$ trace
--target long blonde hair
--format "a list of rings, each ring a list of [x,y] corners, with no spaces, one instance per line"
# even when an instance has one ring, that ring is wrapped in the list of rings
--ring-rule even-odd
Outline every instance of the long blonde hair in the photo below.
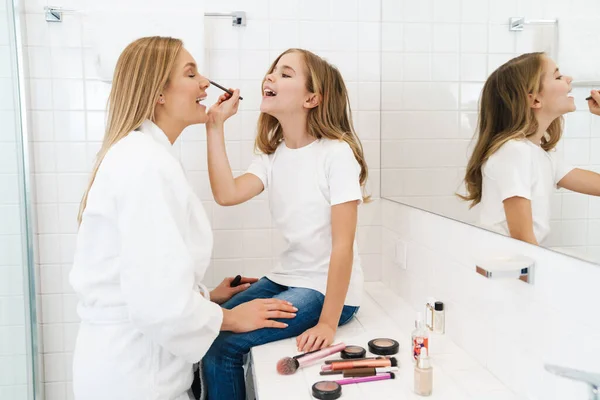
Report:
[[[288,49],[277,57],[269,69],[268,74],[272,73],[281,57],[289,53],[296,52],[302,55],[306,64],[307,76],[306,89],[311,93],[319,94],[322,98],[318,106],[309,110],[307,120],[308,134],[318,139],[324,137],[329,139],[345,141],[350,147],[361,169],[359,180],[363,193],[363,201],[368,202],[370,198],[365,192],[365,186],[368,176],[368,168],[365,160],[363,148],[353,126],[352,117],[348,93],[343,79],[338,69],[312,52],[302,49]],[[283,130],[278,120],[269,114],[261,113],[258,122],[257,135],[254,148],[265,154],[273,154],[283,139]]]
[[[168,37],[143,37],[129,44],[121,54],[116,65],[111,90],[108,101],[108,115],[103,143],[97,155],[89,183],[81,201],[78,217],[79,224],[81,224],[82,216],[87,204],[88,195],[102,161],[111,147],[134,130],[140,127],[146,119],[154,120],[154,109],[161,92],[167,84],[170,73],[183,44],[181,40]]]
[[[482,192],[482,168],[485,162],[508,141],[515,139],[523,139],[536,134],[539,126],[533,110],[530,105],[529,95],[536,96],[543,90],[542,81],[544,70],[544,53],[538,52],[524,54],[507,62],[494,71],[485,82],[480,101],[480,109],[477,130],[478,140],[468,164],[464,181],[467,191],[467,195],[458,195],[461,199],[471,202],[471,208],[481,202]],[[553,149],[561,138],[563,130],[563,120],[562,116],[553,121],[548,128],[547,133],[542,139],[541,147],[546,151]]]

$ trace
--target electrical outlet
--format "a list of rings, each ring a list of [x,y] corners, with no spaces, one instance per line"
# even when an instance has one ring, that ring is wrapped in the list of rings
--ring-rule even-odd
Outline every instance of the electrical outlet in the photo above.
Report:
[[[396,242],[395,249],[395,263],[403,269],[406,270],[407,268],[406,256],[407,250],[407,243],[401,240],[397,240]]]

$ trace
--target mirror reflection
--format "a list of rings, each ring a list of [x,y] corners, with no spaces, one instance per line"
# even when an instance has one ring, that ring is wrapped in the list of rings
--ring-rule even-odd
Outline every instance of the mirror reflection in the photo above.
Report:
[[[452,24],[437,22],[430,24],[433,33],[424,36],[417,42],[397,44],[392,33],[399,30],[394,22],[384,22],[382,30],[382,144],[381,187],[382,197],[455,219],[533,244],[539,245],[600,264],[600,169],[600,96],[593,85],[600,82],[600,65],[595,59],[574,61],[581,46],[566,46],[582,30],[566,19],[560,31],[555,20],[546,20],[544,26],[525,25],[522,32],[510,31],[510,25]],[[422,24],[399,23],[406,39]],[[590,37],[600,38],[597,32]]]

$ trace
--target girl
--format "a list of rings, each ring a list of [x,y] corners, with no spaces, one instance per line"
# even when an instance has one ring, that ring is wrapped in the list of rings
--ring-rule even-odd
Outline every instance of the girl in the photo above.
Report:
[[[508,61],[491,74],[484,86],[481,98],[478,126],[478,140],[468,165],[465,180],[467,195],[459,197],[471,202],[471,207],[479,204],[479,224],[483,227],[534,244],[542,243],[550,231],[550,199],[556,186],[586,194],[600,196],[600,175],[590,171],[572,168],[564,163],[555,150],[563,131],[563,115],[575,110],[574,98],[570,95],[572,78],[561,75],[554,61],[542,53],[528,53]],[[589,105],[592,110],[594,101],[590,100]]]
[[[227,279],[209,295],[200,282],[209,263],[212,244],[212,233],[201,203],[188,183],[180,164],[172,153],[171,146],[186,126],[211,121],[202,103],[210,83],[197,72],[194,60],[177,38],[149,37],[136,40],[124,50],[117,63],[110,95],[106,134],[81,205],[75,262],[70,277],[71,284],[79,296],[78,313],[82,320],[74,352],[73,388],[76,399],[97,400],[168,399],[189,400],[193,363],[197,363],[208,349],[220,330],[242,332],[268,327],[275,331],[285,325],[269,318],[290,318],[295,309],[286,301],[271,299],[247,303],[230,310],[217,306],[253,281],[245,278],[246,285],[236,291],[228,287],[231,279]],[[224,120],[229,116],[222,113],[218,116]]]
[[[263,82],[263,93],[256,145],[262,154],[257,156],[245,174],[234,179],[225,150],[222,119],[217,117],[207,125],[208,159],[209,176],[214,197],[219,204],[228,206],[243,203],[268,188],[271,213],[275,223],[281,230],[288,246],[275,269],[248,290],[223,305],[227,309],[254,298],[277,298],[292,302],[301,310],[284,330],[262,329],[249,334],[221,333],[203,360],[204,373],[209,400],[245,400],[243,357],[254,346],[296,336],[298,351],[309,351],[328,346],[333,342],[337,327],[350,321],[360,306],[363,278],[355,240],[358,204],[365,199],[361,190],[367,178],[367,169],[361,144],[353,128],[346,87],[339,71],[318,56],[306,50],[290,49],[279,56],[271,66]],[[220,107],[228,110],[240,95],[235,91],[233,97],[222,95]]]

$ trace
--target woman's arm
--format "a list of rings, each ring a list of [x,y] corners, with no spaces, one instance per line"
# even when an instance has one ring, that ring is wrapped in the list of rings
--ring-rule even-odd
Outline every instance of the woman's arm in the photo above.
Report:
[[[571,171],[558,182],[558,186],[579,193],[597,196],[600,196],[600,174],[592,171],[576,168]]]
[[[224,133],[224,123],[227,118],[236,113],[239,101],[239,90],[235,90],[233,96],[226,94],[222,95],[216,104],[212,106],[208,112],[209,120],[206,124],[207,136],[207,149],[209,178],[214,199],[219,205],[230,206],[242,203],[260,194],[264,189],[262,181],[255,175],[248,173],[234,179],[226,152]]]
[[[323,307],[318,324],[305,332],[297,338],[298,351],[306,352],[326,347],[332,344],[344,305],[351,277],[353,264],[354,240],[356,232],[358,201],[352,201],[332,206],[331,214],[332,236],[332,250],[328,274],[326,294]]]
[[[533,221],[531,204],[531,200],[521,197],[512,197],[504,200],[503,203],[509,231],[511,237],[520,240],[536,245],[538,245],[538,243],[533,230]]]

